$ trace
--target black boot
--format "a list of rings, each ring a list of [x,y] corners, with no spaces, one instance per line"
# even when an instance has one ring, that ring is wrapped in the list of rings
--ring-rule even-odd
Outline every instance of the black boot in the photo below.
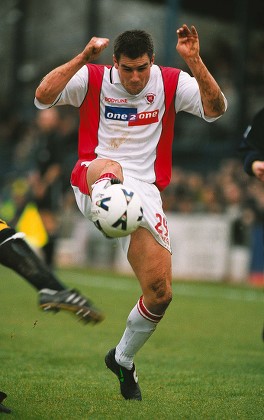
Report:
[[[3,393],[5,392],[0,391],[0,412],[9,413],[11,413],[11,409],[10,409],[2,404],[2,402],[7,396],[7,394]]]

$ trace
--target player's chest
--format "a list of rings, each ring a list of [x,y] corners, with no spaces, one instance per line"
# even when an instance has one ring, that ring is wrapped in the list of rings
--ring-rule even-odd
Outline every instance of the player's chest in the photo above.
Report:
[[[125,91],[117,85],[103,84],[101,92],[101,118],[104,118],[108,123],[115,122],[127,122],[129,126],[146,125],[154,123],[159,121],[163,112],[164,104],[164,89],[160,84],[154,81],[148,84],[141,94],[135,96],[127,95]]]

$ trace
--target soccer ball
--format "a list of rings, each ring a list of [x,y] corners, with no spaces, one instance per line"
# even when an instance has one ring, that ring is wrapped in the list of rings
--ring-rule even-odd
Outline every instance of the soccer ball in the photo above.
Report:
[[[98,229],[106,236],[110,238],[114,238],[123,237],[129,235],[136,230],[139,226],[143,216],[143,211],[140,198],[136,192],[131,189],[126,187],[122,184],[114,184],[103,189],[93,197],[91,209],[92,219]]]

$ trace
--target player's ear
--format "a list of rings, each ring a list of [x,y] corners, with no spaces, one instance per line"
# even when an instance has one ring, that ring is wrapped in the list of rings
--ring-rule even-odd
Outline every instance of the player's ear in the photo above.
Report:
[[[154,64],[155,58],[155,54],[153,54],[151,61],[151,65]]]
[[[116,58],[114,54],[113,56],[114,67],[117,69],[118,69],[118,63]]]

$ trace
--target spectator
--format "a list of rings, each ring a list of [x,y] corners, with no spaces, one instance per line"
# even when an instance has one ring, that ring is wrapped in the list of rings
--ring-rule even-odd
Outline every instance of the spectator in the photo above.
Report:
[[[61,141],[60,124],[60,116],[57,109],[51,108],[37,113],[36,122],[38,130],[35,141],[36,143],[33,153],[36,166],[28,178],[30,186],[31,199],[36,203],[46,230],[48,234],[48,242],[43,248],[46,263],[49,267],[53,267],[54,263],[55,248],[59,225],[57,216],[62,198],[62,154],[63,146]]]

